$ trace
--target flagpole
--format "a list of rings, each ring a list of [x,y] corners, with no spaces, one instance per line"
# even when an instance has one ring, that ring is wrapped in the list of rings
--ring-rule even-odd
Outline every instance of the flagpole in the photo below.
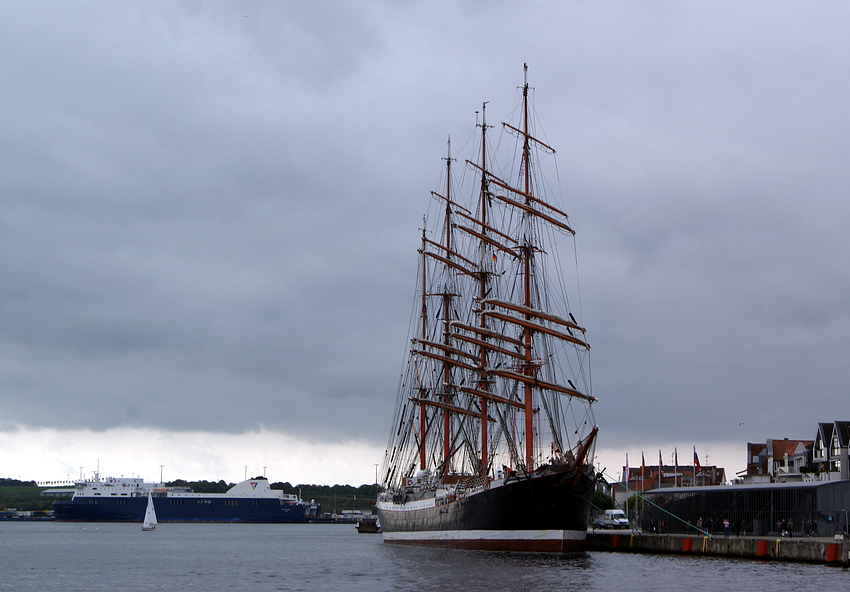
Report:
[[[628,458],[628,452],[625,455],[626,458],[625,469],[623,477],[624,485],[626,492],[626,498],[625,496],[626,503],[625,507],[628,515],[628,502],[629,498],[628,493],[630,490],[629,484],[630,476],[630,472]]]
[[[662,453],[660,448],[659,451],[659,473],[658,475],[659,483],[658,485],[659,489],[662,488],[662,484],[663,472],[662,468],[663,466]]]
[[[623,473],[623,486],[626,490],[626,516],[628,519],[629,511],[629,492],[631,489],[629,486],[629,477],[631,477],[629,469],[629,454],[627,451],[626,456],[626,469]]]
[[[697,472],[700,471],[701,473],[701,468],[697,454],[695,446],[694,447],[694,453],[693,457],[694,467],[694,483],[696,487],[696,480]]]
[[[674,449],[674,461],[675,469],[674,483],[677,488],[679,484],[678,475],[678,469],[679,471],[678,464],[677,450],[675,446]]]
[[[642,450],[642,457],[641,480],[641,501],[645,493],[645,456]],[[643,528],[644,506],[642,502],[641,506],[640,521],[640,526],[642,531],[644,530]]]

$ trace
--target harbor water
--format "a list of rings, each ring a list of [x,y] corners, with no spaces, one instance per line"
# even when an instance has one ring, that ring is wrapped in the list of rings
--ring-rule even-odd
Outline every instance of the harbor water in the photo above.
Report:
[[[29,522],[25,523],[0,523],[0,590],[22,592],[51,590],[82,591],[153,590],[210,591],[214,590],[395,591],[429,591],[460,590],[464,592],[510,590],[529,592],[556,590],[643,591],[688,588],[689,592],[724,590],[838,590],[850,587],[850,571],[828,565],[669,555],[645,555],[593,552],[570,557],[431,549],[384,545],[380,535],[358,534],[353,525],[322,525],[160,524],[154,532],[142,532],[139,524]]]

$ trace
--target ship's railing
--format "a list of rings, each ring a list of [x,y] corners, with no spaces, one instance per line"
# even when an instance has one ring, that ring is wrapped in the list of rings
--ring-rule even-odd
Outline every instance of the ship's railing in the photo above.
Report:
[[[467,493],[484,489],[488,486],[490,480],[486,477],[478,476],[469,476],[458,481],[455,487],[455,492],[457,496],[462,496],[467,494]]]

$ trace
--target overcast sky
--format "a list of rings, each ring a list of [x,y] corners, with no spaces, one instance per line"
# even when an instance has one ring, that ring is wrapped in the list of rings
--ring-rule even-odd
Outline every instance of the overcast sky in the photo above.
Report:
[[[511,114],[525,61],[545,138],[557,149],[564,203],[577,234],[583,320],[592,346],[600,461],[616,478],[628,452],[632,466],[678,452],[684,465],[696,445],[703,464],[723,464],[730,473],[744,469],[747,443],[773,438],[814,439],[817,423],[849,418],[846,404],[850,349],[850,5],[843,2],[153,2],[80,2],[4,1],[0,18],[0,476],[53,481],[93,471],[158,478],[187,478],[236,480],[261,473],[290,483],[368,483],[383,455],[407,338],[421,219],[439,179],[448,134],[459,147],[470,136],[481,101],[488,101],[488,119],[500,121]]]

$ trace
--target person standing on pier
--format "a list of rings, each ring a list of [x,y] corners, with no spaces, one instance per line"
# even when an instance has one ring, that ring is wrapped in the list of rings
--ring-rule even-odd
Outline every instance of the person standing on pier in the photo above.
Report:
[[[730,524],[728,518],[724,519],[723,523],[724,531],[724,535],[727,539],[729,535]]]

